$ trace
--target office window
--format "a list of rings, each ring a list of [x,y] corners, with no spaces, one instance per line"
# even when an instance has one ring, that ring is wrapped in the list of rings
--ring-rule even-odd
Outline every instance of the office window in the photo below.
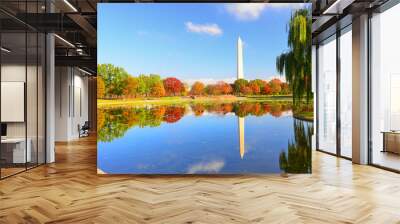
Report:
[[[372,148],[371,155],[373,164],[397,170],[400,170],[400,103],[399,99],[400,93],[400,65],[398,57],[400,50],[400,34],[397,29],[400,18],[400,6],[399,4],[379,14],[375,14],[371,19],[371,69],[371,110],[371,132]]]
[[[332,153],[336,153],[336,74],[336,36],[333,36],[328,39],[319,45],[318,52],[318,57],[317,61],[318,65],[318,132],[318,149],[321,150]]]
[[[341,124],[340,125],[341,129],[340,130],[341,156],[352,158],[352,37],[351,26],[349,26],[341,31],[340,42],[340,82],[340,120]]]

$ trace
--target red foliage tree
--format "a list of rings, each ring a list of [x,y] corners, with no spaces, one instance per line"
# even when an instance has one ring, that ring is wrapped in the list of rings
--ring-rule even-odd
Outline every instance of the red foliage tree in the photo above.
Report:
[[[250,82],[249,86],[251,89],[253,94],[258,94],[260,93],[260,89],[259,85],[255,82]]]
[[[242,86],[240,89],[240,92],[245,95],[249,95],[252,94],[252,89],[250,87],[246,86]]]
[[[264,85],[263,90],[263,94],[270,95],[272,93],[270,85],[268,83]]]
[[[170,77],[163,80],[164,87],[167,94],[168,95],[174,95],[174,96],[178,94],[178,95],[181,94],[184,89],[184,86],[182,82],[178,79],[174,77]]]

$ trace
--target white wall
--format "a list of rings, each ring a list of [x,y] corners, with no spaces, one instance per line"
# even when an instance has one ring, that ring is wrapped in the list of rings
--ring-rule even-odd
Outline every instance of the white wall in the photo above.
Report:
[[[67,141],[79,138],[78,125],[83,125],[88,119],[88,78],[81,72],[75,68],[67,67],[56,67],[56,79],[55,86],[56,84],[55,99],[55,141]]]

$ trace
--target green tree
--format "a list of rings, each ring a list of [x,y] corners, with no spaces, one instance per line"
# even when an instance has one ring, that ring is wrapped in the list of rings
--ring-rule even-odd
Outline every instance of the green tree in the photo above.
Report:
[[[106,93],[104,93],[108,96],[118,96],[116,97],[122,96],[127,83],[126,80],[128,76],[128,74],[123,68],[114,66],[115,65],[109,64],[99,64],[98,67],[98,74],[104,81]]]
[[[234,86],[234,91],[236,94],[240,94],[242,89],[246,89],[243,87],[247,87],[248,83],[248,81],[244,79],[237,79],[236,81],[235,79]]]
[[[150,91],[150,89],[147,84],[148,83],[147,81],[148,77],[146,75],[142,74],[141,73],[138,77],[138,87],[137,89],[139,94],[143,96],[147,96]]]
[[[310,10],[306,9],[300,9],[293,13],[288,26],[288,43],[289,51],[283,53],[276,58],[276,67],[278,72],[285,75],[287,81],[292,90],[293,96],[293,103],[298,104],[305,95],[308,104],[312,96],[311,87],[311,38],[312,40],[311,31],[311,25],[312,23]]]

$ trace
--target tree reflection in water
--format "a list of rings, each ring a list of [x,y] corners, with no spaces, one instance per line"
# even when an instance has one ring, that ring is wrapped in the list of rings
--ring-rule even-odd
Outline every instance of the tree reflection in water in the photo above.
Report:
[[[294,141],[288,142],[288,149],[287,154],[285,151],[281,152],[279,160],[280,168],[283,171],[287,173],[311,173],[311,152],[312,136],[313,126],[312,122],[307,122],[295,119],[293,120],[294,132]]]
[[[168,105],[154,106],[132,107],[106,108],[98,108],[98,141],[105,142],[110,142],[115,139],[123,137],[126,131],[133,127],[137,127],[141,128],[148,127],[156,127],[160,125],[164,122],[169,123],[174,123],[179,121],[182,117],[191,112],[196,116],[202,116],[205,112],[213,114],[224,115],[230,113],[234,113],[237,117],[256,116],[263,116],[269,114],[275,117],[280,117],[283,113],[291,111],[292,107],[291,102],[244,102],[222,103],[211,102],[207,103],[197,103],[185,105]]]

